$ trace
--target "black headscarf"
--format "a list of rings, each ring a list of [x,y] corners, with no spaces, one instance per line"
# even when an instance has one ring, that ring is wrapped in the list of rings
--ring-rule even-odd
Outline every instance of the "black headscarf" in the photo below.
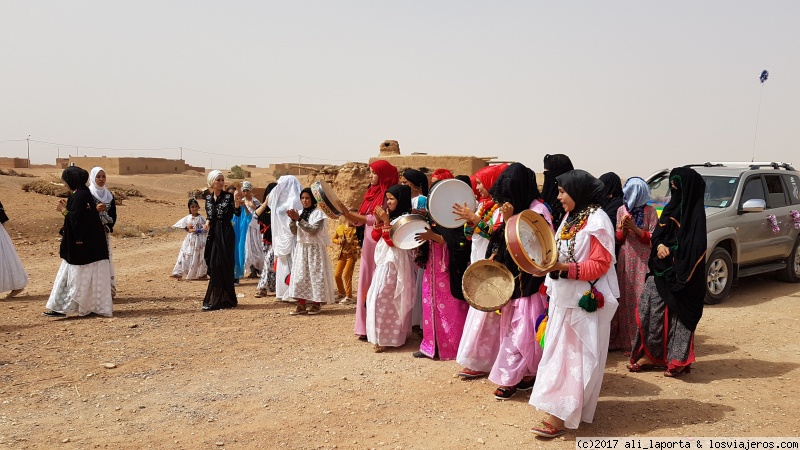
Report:
[[[456,175],[454,178],[458,180],[463,182],[471,187],[472,186],[470,178],[468,175]]]
[[[536,181],[535,174],[532,170],[520,163],[513,163],[506,168],[500,175],[492,186],[489,192],[496,204],[501,205],[507,202],[512,203],[515,215],[530,207],[531,203],[540,196]]]
[[[409,213],[412,209],[411,196],[411,190],[409,186],[397,184],[390,187],[386,192],[391,194],[398,200],[397,206],[394,211],[389,212],[390,219],[395,219],[401,215]]]
[[[704,205],[705,181],[694,169],[679,166],[670,172],[671,196],[669,203],[665,206],[651,240],[652,247],[649,263],[659,294],[666,303],[670,311],[677,312],[679,320],[693,332],[702,315],[705,293],[705,254],[707,246],[705,209]],[[657,251],[660,243],[670,248],[670,256],[658,260]]]
[[[418,170],[414,169],[407,169],[403,172],[402,176],[420,190],[423,196],[427,196],[429,191],[428,179],[426,175],[422,172]]]
[[[569,213],[570,218],[576,218],[578,215],[591,206],[601,206],[603,202],[605,193],[605,187],[603,183],[589,173],[583,170],[573,170],[557,177],[557,183],[572,199],[575,203],[574,210]]]
[[[490,194],[496,204],[501,205],[507,201],[513,205],[515,215],[529,208],[534,200],[540,197],[535,175],[532,170],[520,163],[513,163],[502,172],[490,189]],[[525,272],[520,271],[507,249],[505,238],[505,222],[492,233],[486,256],[487,258],[496,253],[494,260],[503,264],[515,275],[515,286],[512,298],[527,297],[537,292],[545,277],[535,277]]]
[[[190,214],[191,212],[191,210],[190,209],[192,205],[197,205],[199,208],[199,204],[198,201],[194,198],[190,198],[187,203],[187,209],[189,209]]]
[[[601,205],[616,229],[616,221],[617,211],[623,204],[623,192],[621,180],[619,176],[613,172],[609,172],[600,176],[599,179],[605,186],[604,201]]]
[[[80,188],[81,186],[85,187],[89,179],[89,173],[85,170],[79,167],[75,166],[71,166],[62,171],[62,180],[66,182],[70,189],[74,191]]]
[[[262,241],[271,245],[272,240],[271,219],[271,209],[266,205],[263,211],[258,217],[258,220],[260,224],[260,230],[262,234]],[[268,184],[265,190],[262,201],[262,205],[267,203],[267,197],[277,185],[276,181]]]
[[[557,199],[558,193],[558,183],[555,179],[559,176],[574,169],[574,168],[568,156],[561,154],[557,154],[551,155],[549,154],[544,156],[544,179],[542,196],[551,211],[554,227],[558,227],[565,213],[561,204]]]
[[[300,193],[301,199],[303,193],[307,193],[311,200],[311,206],[307,208],[304,208],[300,215],[300,220],[308,221],[311,214],[316,208],[317,204],[317,201],[312,192],[310,188],[305,188]]]

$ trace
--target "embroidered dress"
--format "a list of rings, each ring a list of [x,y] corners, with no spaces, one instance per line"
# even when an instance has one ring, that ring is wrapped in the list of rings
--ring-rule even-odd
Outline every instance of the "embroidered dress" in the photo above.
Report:
[[[333,276],[327,250],[329,243],[327,232],[327,220],[325,215],[320,209],[315,209],[310,215],[307,221],[303,219],[292,225],[296,232],[297,243],[293,253],[292,273],[289,287],[284,295],[283,300],[298,299],[320,303],[332,303],[334,299]]]
[[[619,306],[611,323],[609,350],[630,350],[637,329],[636,318],[636,310],[644,287],[646,275],[648,271],[648,261],[651,249],[650,242],[650,236],[658,222],[658,217],[655,209],[649,206],[644,206],[644,221],[641,229],[647,233],[641,238],[630,231],[626,233],[618,229],[616,233],[620,249],[616,268],[620,291]],[[624,205],[617,210],[617,223],[622,223],[622,218],[629,213]]]
[[[366,296],[366,334],[369,342],[384,347],[398,347],[404,344],[411,329],[411,315],[414,299],[413,261],[411,260],[409,251],[398,248],[387,242],[387,238],[381,238],[376,244],[374,253],[375,263],[375,269],[373,279]]]
[[[213,193],[208,193],[205,197],[205,207],[209,228],[204,255],[210,279],[203,303],[204,309],[217,309],[234,307],[238,305],[234,284],[234,253],[235,239],[232,221],[234,216],[240,214],[240,209],[234,207],[234,195],[224,191],[215,199]]]
[[[464,327],[469,307],[467,302],[454,297],[451,292],[450,279],[449,255],[447,246],[433,241],[429,241],[430,253],[426,269],[420,272],[424,272],[422,287],[422,317],[423,339],[420,345],[420,351],[432,359],[438,351],[439,360],[451,360],[456,358]]]
[[[474,370],[488,373],[492,368],[499,352],[500,342],[500,315],[495,312],[485,312],[469,307],[456,359],[460,366]],[[472,248],[470,258],[471,263],[484,259],[489,245],[489,239],[478,233],[473,233],[472,238]],[[497,209],[492,213],[492,227],[497,228],[502,222],[501,210]]]
[[[8,220],[1,202],[0,204],[0,292],[5,292],[15,290],[20,290],[26,287],[28,281],[28,277],[11,239],[3,224]]]
[[[204,276],[207,274],[207,267],[204,258],[204,254],[206,243],[207,233],[203,228],[205,220],[201,215],[193,216],[189,214],[177,222],[173,227],[183,229],[192,227],[197,231],[187,234],[183,242],[175,265],[172,272],[172,276],[180,276],[185,280],[195,280]]]
[[[592,422],[597,404],[606,362],[611,319],[616,311],[619,292],[615,272],[612,267],[596,280],[595,287],[604,297],[604,306],[591,313],[578,306],[579,301],[590,286],[589,282],[577,279],[547,277],[545,284],[550,301],[543,354],[538,369],[537,377],[530,400],[530,404],[563,420],[567,428],[576,429],[581,421]],[[614,233],[610,220],[602,209],[597,209],[587,216],[585,227],[576,233],[572,252],[568,240],[558,240],[557,250],[560,263],[589,261],[592,239],[596,239],[608,255],[612,263],[615,248]],[[558,236],[571,217],[566,215],[556,234]],[[574,261],[569,257],[571,252],[574,256]]]
[[[375,251],[377,243],[373,238],[373,228],[375,224],[375,217],[369,213],[366,218],[364,237],[361,249],[361,257],[360,261],[355,321],[354,334],[358,336],[362,336],[367,335],[366,324],[367,311],[366,309],[367,295],[375,275],[376,262],[375,261]]]

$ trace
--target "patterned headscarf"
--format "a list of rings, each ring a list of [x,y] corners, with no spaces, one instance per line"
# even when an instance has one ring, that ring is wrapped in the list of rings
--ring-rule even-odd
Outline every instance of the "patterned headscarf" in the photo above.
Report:
[[[623,189],[623,201],[628,211],[633,217],[637,227],[642,227],[644,223],[644,206],[647,204],[651,197],[650,189],[645,180],[639,177],[632,177],[627,180]]]

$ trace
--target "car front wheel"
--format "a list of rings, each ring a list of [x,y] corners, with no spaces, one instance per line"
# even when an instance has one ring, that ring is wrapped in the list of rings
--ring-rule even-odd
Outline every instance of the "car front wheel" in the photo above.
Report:
[[[796,241],[792,252],[787,261],[787,267],[779,272],[779,278],[783,281],[794,283],[800,282],[800,236]]]
[[[705,304],[717,304],[727,296],[731,288],[732,282],[732,260],[730,255],[725,249],[717,247],[713,250],[707,262],[706,267],[707,287],[705,299]]]

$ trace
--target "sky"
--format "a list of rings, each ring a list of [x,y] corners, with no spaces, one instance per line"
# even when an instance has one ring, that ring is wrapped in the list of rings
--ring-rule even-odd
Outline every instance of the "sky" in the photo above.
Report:
[[[613,170],[623,177],[648,175],[662,168],[707,161],[786,161],[800,164],[800,3],[795,0],[755,1],[590,2],[586,1],[280,1],[0,1],[0,157],[31,157],[32,164],[53,163],[58,155],[170,157],[209,168],[288,162],[327,164],[369,160],[385,139],[398,140],[402,153],[489,156],[521,162],[541,173],[544,154],[567,153],[575,166],[597,175]],[[768,69],[768,81],[759,83],[759,74]]]

